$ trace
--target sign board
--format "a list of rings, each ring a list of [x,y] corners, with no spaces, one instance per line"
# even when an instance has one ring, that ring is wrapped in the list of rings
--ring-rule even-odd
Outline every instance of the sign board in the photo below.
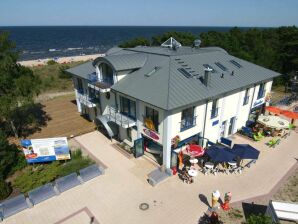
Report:
[[[39,139],[25,140],[21,140],[22,149],[26,159],[28,163],[36,163],[53,161],[58,160],[66,160],[70,159],[70,154],[67,139],[66,137],[62,137],[58,138],[51,138]]]
[[[158,141],[160,139],[158,134],[151,130],[147,128],[143,128],[143,133],[148,137],[156,141]]]

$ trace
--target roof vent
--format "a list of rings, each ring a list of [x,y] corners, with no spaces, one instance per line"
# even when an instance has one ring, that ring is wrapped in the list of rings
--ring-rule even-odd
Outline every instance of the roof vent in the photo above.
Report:
[[[201,40],[200,39],[196,39],[195,41],[194,39],[193,45],[195,48],[199,48],[201,44]]]
[[[234,76],[234,69],[231,73],[231,76]]]
[[[221,76],[221,78],[224,78],[224,73],[222,73]]]
[[[161,68],[157,66],[155,67],[154,68],[154,69],[148,73],[143,76],[149,77],[156,73],[156,71],[157,71]]]
[[[182,46],[181,43],[180,43],[172,37],[171,37],[163,43],[161,45],[162,47],[166,47],[170,48],[174,50],[178,50],[176,49]]]

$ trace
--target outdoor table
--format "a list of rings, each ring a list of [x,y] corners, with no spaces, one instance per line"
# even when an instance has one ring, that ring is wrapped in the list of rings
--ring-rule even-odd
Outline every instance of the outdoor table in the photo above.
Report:
[[[278,116],[273,116],[269,115],[265,116],[266,115],[260,115],[257,121],[259,123],[268,127],[280,129],[288,128],[290,123],[290,122]]]
[[[204,166],[209,169],[212,169],[214,166],[214,164],[210,162],[206,162]]]
[[[193,158],[189,160],[193,167],[197,162],[198,164],[198,159]]]
[[[194,177],[198,175],[198,171],[193,169],[189,169],[191,170],[188,170],[188,174],[192,177]]]

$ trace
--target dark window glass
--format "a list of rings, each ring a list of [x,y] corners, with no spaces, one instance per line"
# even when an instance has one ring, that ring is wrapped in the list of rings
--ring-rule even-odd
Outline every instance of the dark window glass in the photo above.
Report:
[[[196,125],[196,117],[194,115],[194,107],[190,107],[190,108],[185,109],[182,111],[181,122],[181,131],[183,131],[188,129]]]
[[[263,98],[265,94],[265,85],[263,82],[261,85],[260,83],[258,95],[257,99]]]
[[[243,100],[243,105],[247,105],[249,101],[249,88],[247,88],[245,92],[244,101]]]
[[[154,108],[146,107],[146,119],[148,119],[152,121],[155,131],[159,132],[158,131],[159,119],[158,111],[153,109]]]
[[[124,97],[120,97],[120,112],[125,115],[131,117],[133,119],[137,118],[136,117],[136,106],[135,102]]]
[[[77,78],[77,90],[82,93],[83,91],[83,84],[81,79],[79,78]]]
[[[213,100],[212,104],[211,117],[212,118],[214,118],[218,116],[218,109],[217,105],[218,103],[218,99],[214,100]]]

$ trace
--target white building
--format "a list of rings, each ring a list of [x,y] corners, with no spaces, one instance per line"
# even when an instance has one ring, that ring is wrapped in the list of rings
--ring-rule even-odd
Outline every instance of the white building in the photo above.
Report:
[[[258,113],[262,113],[272,85],[272,79],[280,74],[230,55],[223,49],[215,47],[200,48],[199,46],[193,47],[182,47],[178,42],[171,38],[160,47],[147,47],[141,46],[129,49],[113,48],[107,52],[106,56],[97,58],[94,62],[89,62],[68,70],[73,76],[78,109],[81,114],[88,115],[90,119],[96,121],[104,132],[110,137],[114,137],[132,147],[136,157],[141,156],[146,152],[154,154],[157,161],[166,168],[171,168],[173,150],[191,141],[195,141],[204,146],[209,142],[216,142],[233,134],[250,120],[255,119]]]

